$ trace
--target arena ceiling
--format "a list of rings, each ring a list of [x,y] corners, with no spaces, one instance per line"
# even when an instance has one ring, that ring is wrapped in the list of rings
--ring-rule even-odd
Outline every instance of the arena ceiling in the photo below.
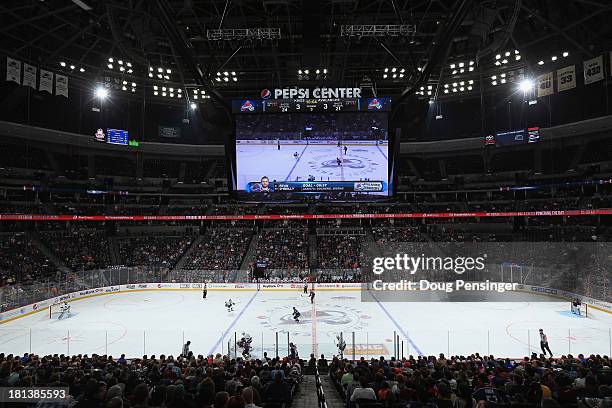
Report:
[[[550,64],[552,56],[579,61],[609,50],[612,42],[612,3],[608,0],[408,0],[71,0],[8,0],[0,2],[1,30],[0,52],[55,71],[69,73],[73,84],[90,87],[110,79],[118,79],[127,84],[126,95],[137,98],[143,91],[162,100],[161,94],[153,94],[154,86],[180,89],[191,96],[195,88],[220,103],[231,97],[253,95],[263,88],[320,85],[370,86],[380,95],[410,95],[416,92],[426,99],[429,87],[442,98],[479,92],[476,85],[456,94],[443,95],[443,84],[487,77],[502,71],[514,75],[526,75],[539,67],[537,63]],[[398,35],[364,36],[342,36],[343,25],[402,25],[406,30]],[[214,30],[248,29],[278,29],[281,38],[259,39],[251,34],[238,33],[231,38],[213,39]],[[132,82],[137,90],[130,95]]]

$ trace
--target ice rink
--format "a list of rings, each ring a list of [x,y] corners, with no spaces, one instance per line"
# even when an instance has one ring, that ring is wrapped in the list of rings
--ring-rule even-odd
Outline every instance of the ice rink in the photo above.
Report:
[[[402,303],[362,302],[360,290],[317,291],[315,306],[295,288],[282,291],[209,291],[208,298],[203,301],[200,290],[183,290],[124,292],[72,301],[72,316],[61,320],[49,318],[49,309],[0,325],[0,352],[22,354],[30,351],[38,354],[59,353],[92,353],[118,355],[124,353],[129,357],[156,354],[178,354],[184,341],[190,340],[195,354],[227,353],[228,341],[232,350],[234,333],[248,332],[253,338],[254,357],[266,352],[275,355],[277,335],[280,355],[287,355],[287,338],[298,345],[300,356],[307,357],[312,351],[329,356],[336,354],[335,337],[341,331],[347,344],[345,355],[352,357],[354,344],[356,357],[390,356],[393,352],[393,337],[396,332],[404,354],[468,354],[477,352],[507,357],[521,357],[539,349],[538,329],[543,328],[548,335],[551,349],[558,356],[569,353],[610,354],[612,315],[590,308],[588,318],[569,313],[569,302],[449,303],[438,302]],[[227,312],[223,303],[230,297],[237,303],[234,312]],[[302,315],[298,324],[291,317],[292,306],[296,306]]]
[[[272,181],[307,181],[309,176],[314,176],[317,181],[358,181],[366,179],[373,181],[388,181],[388,148],[387,143],[379,144],[372,140],[372,144],[356,144],[346,143],[347,150],[345,155],[343,147],[339,147],[335,144],[282,144],[279,151],[276,144],[237,144],[236,148],[237,164],[237,181],[239,189],[243,189],[248,182],[259,181],[262,176],[266,176]],[[336,158],[343,160],[341,166],[337,164]],[[293,156],[297,151],[298,157]]]

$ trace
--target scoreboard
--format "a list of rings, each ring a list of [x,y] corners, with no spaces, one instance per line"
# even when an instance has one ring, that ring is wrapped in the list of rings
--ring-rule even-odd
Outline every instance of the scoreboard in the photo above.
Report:
[[[391,111],[391,98],[354,98],[352,99],[281,99],[259,100],[254,99],[236,100],[232,101],[232,109],[233,113],[243,114],[254,113],[286,113],[323,112],[387,112]]]

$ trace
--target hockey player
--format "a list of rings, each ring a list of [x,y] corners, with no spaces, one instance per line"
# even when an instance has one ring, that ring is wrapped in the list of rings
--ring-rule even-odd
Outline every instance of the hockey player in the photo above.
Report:
[[[184,357],[188,357],[189,354],[189,350],[191,342],[189,341],[188,341],[184,344],[181,355]]]
[[[249,333],[245,333],[243,331],[241,339],[238,341],[237,345],[241,350],[242,348],[242,354],[245,359],[251,358],[250,357],[250,352],[252,349],[252,345],[251,345],[253,340]]]
[[[315,293],[313,288],[310,292],[310,293],[309,297],[310,295],[311,304],[314,304]]]
[[[342,160],[341,159],[337,157],[336,159],[337,165],[338,166],[340,166],[342,164]]]
[[[575,314],[581,315],[581,300],[577,298],[572,299],[572,303],[571,312]]]
[[[228,312],[233,312],[233,306],[235,306],[235,304],[230,298],[229,300],[225,302],[225,307],[226,307]]]
[[[299,323],[299,318],[301,315],[299,311],[294,307],[293,308],[293,318],[296,323]]]
[[[308,285],[305,281],[303,288],[303,294],[308,294]]]
[[[343,357],[343,353],[346,347],[346,343],[343,338],[342,336],[338,335],[336,337],[336,345],[338,349],[340,356]]]
[[[342,148],[344,149],[344,153],[346,156],[348,148],[346,145]]]
[[[58,318],[59,319],[60,319],[65,316],[65,315],[69,317],[71,316],[71,312],[70,309],[71,309],[70,305],[66,302],[65,302],[61,305],[60,310],[60,314]]]
[[[539,329],[540,340],[540,344],[542,352],[545,356],[547,350],[549,354],[550,352],[550,357],[553,357],[553,354],[548,344],[547,336],[543,331],[543,329]]]
[[[205,282],[204,284],[202,293],[203,299],[206,299],[207,295],[207,285]]]

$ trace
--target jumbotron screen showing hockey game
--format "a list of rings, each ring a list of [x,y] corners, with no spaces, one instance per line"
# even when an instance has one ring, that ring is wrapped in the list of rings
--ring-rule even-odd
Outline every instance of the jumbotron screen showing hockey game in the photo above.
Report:
[[[238,197],[247,200],[272,200],[295,199],[306,196],[342,201],[379,199],[390,195],[389,176],[388,113],[378,112],[312,112],[301,113],[236,114],[236,178],[235,189]]]

